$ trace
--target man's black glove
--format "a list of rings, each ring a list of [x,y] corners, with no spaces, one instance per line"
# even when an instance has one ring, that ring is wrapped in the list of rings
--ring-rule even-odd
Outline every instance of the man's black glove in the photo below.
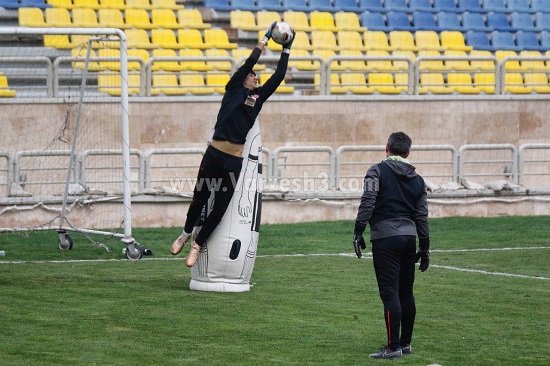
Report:
[[[296,36],[296,32],[293,30],[292,29],[293,36],[291,41],[287,44],[282,47],[289,50],[290,50],[291,47],[293,43]]]
[[[356,231],[355,230],[353,239],[354,249],[356,254],[358,258],[362,258],[362,254],[361,249],[366,249],[366,244],[364,239],[362,233]]]
[[[421,272],[423,272],[427,270],[429,266],[430,261],[429,256],[430,256],[429,249],[430,245],[429,238],[422,238],[424,239],[419,239],[419,250],[417,251],[416,256],[415,262],[418,262],[420,259],[420,264],[419,268]]]

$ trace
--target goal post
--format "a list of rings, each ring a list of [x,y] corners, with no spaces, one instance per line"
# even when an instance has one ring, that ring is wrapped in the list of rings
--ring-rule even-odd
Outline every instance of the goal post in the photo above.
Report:
[[[14,90],[12,97],[0,98],[1,108],[0,116],[5,129],[0,138],[0,186],[5,185],[0,192],[0,232],[16,232],[54,230],[59,233],[59,247],[66,250],[73,246],[67,232],[104,235],[119,237],[127,247],[126,254],[129,259],[140,259],[142,254],[138,244],[132,236],[131,193],[136,181],[134,170],[140,170],[141,160],[140,156],[131,156],[128,108],[128,60],[126,36],[122,30],[111,28],[44,28],[0,27],[0,35],[4,38],[46,37],[51,36],[75,41],[70,49],[56,48],[55,44],[44,45],[44,50],[54,50],[46,57],[36,54],[40,47],[5,47],[0,54],[0,75],[4,75]],[[111,66],[116,60],[117,67],[90,67],[98,63],[92,44],[119,49],[116,58],[110,58]],[[101,76],[113,77],[117,93],[103,92],[97,83]],[[46,79],[45,92],[33,90],[39,79]],[[61,92],[59,85],[62,78],[69,80]],[[65,63],[57,61],[68,58]],[[75,63],[74,54],[79,56]],[[58,93],[52,96],[52,89]],[[79,78],[80,84],[73,81]]]

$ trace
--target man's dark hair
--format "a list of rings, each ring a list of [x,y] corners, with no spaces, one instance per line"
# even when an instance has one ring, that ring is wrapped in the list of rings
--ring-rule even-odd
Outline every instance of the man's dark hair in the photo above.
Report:
[[[411,149],[412,141],[408,135],[403,132],[394,132],[389,136],[388,141],[388,147],[390,152],[397,155],[407,155]]]

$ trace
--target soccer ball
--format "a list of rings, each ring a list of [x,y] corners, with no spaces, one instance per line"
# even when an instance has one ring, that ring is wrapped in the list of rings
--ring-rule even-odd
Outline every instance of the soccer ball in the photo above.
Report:
[[[292,41],[294,35],[293,30],[289,24],[284,22],[277,22],[275,26],[273,27],[272,32],[272,37],[273,41],[281,45],[285,45]]]

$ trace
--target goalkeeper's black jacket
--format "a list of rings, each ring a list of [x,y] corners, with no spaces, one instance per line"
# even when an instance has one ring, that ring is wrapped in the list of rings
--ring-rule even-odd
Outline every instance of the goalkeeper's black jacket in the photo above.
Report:
[[[225,88],[225,93],[222,100],[222,104],[218,114],[216,124],[214,130],[213,139],[227,141],[238,144],[244,144],[248,132],[253,125],[264,103],[275,91],[284,79],[287,70],[289,54],[282,51],[275,73],[267,80],[263,86],[251,90],[243,86],[244,81],[251,71],[261,55],[261,50],[258,48],[254,48],[250,56],[231,78]]]
[[[399,235],[417,235],[421,242],[429,239],[427,196],[425,183],[422,177],[416,173],[415,167],[402,161],[386,160],[369,168],[366,175],[364,189],[354,229],[362,234],[368,221],[370,228],[370,236],[371,240],[384,238]]]

